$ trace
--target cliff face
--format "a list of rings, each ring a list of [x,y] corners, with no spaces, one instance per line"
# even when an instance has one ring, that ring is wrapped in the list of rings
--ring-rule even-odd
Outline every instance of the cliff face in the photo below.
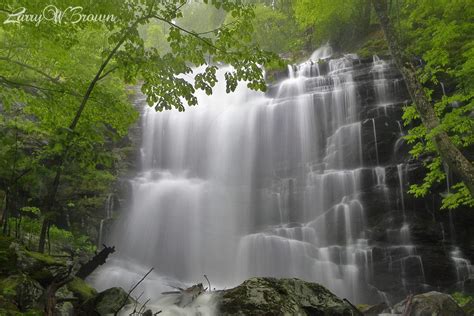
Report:
[[[393,64],[389,63],[385,72],[385,77],[392,86],[391,90],[395,99],[406,101],[380,108],[380,101],[377,101],[377,80],[372,83],[362,83],[359,89],[359,96],[363,105],[361,117],[365,122],[363,126],[363,139],[365,158],[368,164],[375,164],[378,153],[378,165],[384,166],[384,185],[367,185],[361,193],[366,212],[369,233],[374,244],[373,254],[374,266],[374,285],[379,289],[397,296],[410,291],[419,292],[438,289],[450,291],[463,289],[463,281],[472,276],[472,268],[470,262],[474,257],[474,236],[471,228],[474,223],[471,210],[464,208],[453,211],[441,211],[441,194],[447,190],[446,183],[441,183],[435,188],[434,193],[424,198],[416,198],[406,193],[412,183],[420,183],[425,175],[423,161],[412,159],[408,153],[410,148],[400,136],[406,134],[407,130],[401,123],[402,107],[409,99],[404,84],[398,71]],[[415,249],[404,249],[394,245],[405,243],[408,239]],[[453,175],[448,173],[448,178],[452,181]]]
[[[409,154],[410,147],[403,138],[409,128],[404,126],[402,120],[403,106],[411,102],[400,73],[389,59],[385,61],[374,58],[364,58],[353,61],[353,79],[356,89],[358,108],[358,118],[361,124],[362,165],[358,164],[355,152],[350,150],[351,143],[343,144],[344,168],[351,169],[356,168],[360,174],[360,185],[353,197],[359,200],[363,206],[365,226],[362,236],[368,239],[370,251],[362,255],[369,256],[368,263],[371,275],[367,277],[369,287],[373,286],[377,294],[391,303],[412,292],[419,293],[429,290],[463,291],[465,282],[470,284],[474,271],[470,263],[474,258],[474,232],[471,228],[474,223],[473,211],[463,207],[455,211],[440,210],[441,196],[447,189],[446,183],[440,183],[434,189],[434,193],[424,198],[416,198],[406,192],[412,184],[421,182],[425,174],[423,161],[414,159]],[[296,182],[288,200],[296,201],[291,210],[296,218],[302,207],[298,202],[302,200],[305,193],[305,186]],[[319,73],[323,75],[328,72],[328,61],[317,65]],[[277,95],[278,83],[269,89],[269,96]],[[344,229],[336,219],[333,223],[333,229]],[[273,76],[281,79],[286,75],[282,72]],[[448,173],[449,182],[453,180],[453,175]],[[322,114],[315,112],[316,120]],[[288,169],[281,172],[288,173]]]

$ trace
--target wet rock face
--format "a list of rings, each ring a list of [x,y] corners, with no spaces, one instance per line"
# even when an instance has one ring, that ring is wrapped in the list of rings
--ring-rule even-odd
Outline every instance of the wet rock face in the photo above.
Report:
[[[352,315],[350,307],[340,299],[324,287],[318,284],[307,282],[297,279],[251,278],[235,288],[222,291],[219,310],[219,315],[327,315]]]
[[[463,316],[467,314],[461,309],[450,295],[433,291],[427,293],[416,295],[412,298],[411,304],[408,305],[409,312],[408,316],[429,316],[433,315],[442,316]],[[407,306],[407,299],[394,306],[393,311],[398,314],[402,314]]]

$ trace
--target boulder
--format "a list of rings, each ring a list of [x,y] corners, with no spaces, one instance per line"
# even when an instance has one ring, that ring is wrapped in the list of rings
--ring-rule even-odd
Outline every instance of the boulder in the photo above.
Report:
[[[106,315],[113,314],[118,311],[124,302],[128,305],[134,302],[132,298],[127,298],[127,293],[122,288],[118,287],[114,287],[103,291],[99,293],[95,296],[89,299],[81,306],[81,310],[80,315]]]
[[[434,291],[413,296],[411,304],[411,311],[409,316],[430,316],[434,315],[439,316],[465,316],[466,314],[450,295]],[[397,314],[402,314],[407,303],[407,298],[397,304],[393,308],[393,312]]]
[[[232,289],[222,291],[219,306],[219,315],[319,315],[352,315],[351,307],[324,287],[318,284],[303,281],[295,278],[291,279],[279,279],[266,277],[248,279],[240,285]]]

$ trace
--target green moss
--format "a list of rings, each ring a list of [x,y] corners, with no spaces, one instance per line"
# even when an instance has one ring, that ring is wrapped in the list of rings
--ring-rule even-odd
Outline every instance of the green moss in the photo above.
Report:
[[[97,291],[86,283],[85,281],[81,279],[76,277],[69,283],[67,285],[68,290],[72,292],[74,296],[79,298],[81,301],[85,301],[93,297],[97,294]]]
[[[14,239],[10,237],[0,236],[0,276],[3,275],[7,276],[18,272],[17,263],[17,257],[13,249],[9,248]]]
[[[364,310],[370,307],[372,305],[364,304],[358,304],[356,305],[357,309],[362,310]]]
[[[0,281],[0,295],[4,296],[6,298],[12,298],[16,296],[16,291],[18,286],[20,285],[24,278],[22,276],[18,275],[13,275],[1,280]]]
[[[452,294],[451,295],[458,305],[462,307],[467,304],[473,300],[474,300],[474,296],[469,295],[464,293],[459,292],[455,292]]]
[[[47,266],[65,266],[66,264],[65,262],[57,259],[51,256],[44,254],[32,251],[26,251],[25,249],[25,254],[30,257],[38,261]]]

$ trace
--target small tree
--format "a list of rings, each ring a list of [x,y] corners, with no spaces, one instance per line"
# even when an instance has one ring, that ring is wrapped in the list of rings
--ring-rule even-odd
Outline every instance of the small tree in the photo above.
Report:
[[[435,6],[432,1],[416,1],[415,6],[418,10],[412,11],[411,19],[418,20],[414,27],[421,29],[416,34],[416,46],[423,46],[423,57],[427,59],[427,66],[415,68],[412,62],[414,58],[407,57],[407,50],[402,45],[389,15],[389,3],[385,0],[372,0],[373,6],[380,22],[392,56],[403,76],[414,105],[405,110],[404,119],[409,123],[417,119],[421,119],[421,124],[411,130],[407,138],[414,146],[411,152],[417,158],[425,154],[434,154],[434,157],[427,162],[428,172],[422,185],[413,185],[410,191],[417,196],[425,196],[434,184],[445,179],[446,175],[443,169],[443,162],[461,181],[452,186],[453,191],[443,200],[443,208],[454,208],[460,205],[474,206],[474,166],[464,153],[474,144],[474,120],[470,114],[474,109],[474,91],[471,79],[473,74],[472,59],[474,55],[471,39],[463,39],[470,44],[460,46],[457,51],[464,50],[457,62],[465,60],[461,66],[449,62],[450,52],[445,48],[447,41],[462,36],[459,32],[466,32],[474,27],[470,18],[474,8],[471,1],[456,3],[448,1],[437,1]],[[439,83],[439,77],[444,75],[452,76],[458,81],[457,92],[451,96],[444,96],[437,102],[432,98],[433,90],[429,85]],[[443,11],[441,17],[426,13],[434,10]],[[462,16],[467,17],[458,24],[448,21],[454,17],[456,22]],[[457,108],[449,106],[455,102],[459,103]],[[428,24],[427,28],[422,28],[423,23]],[[457,15],[452,11],[457,7]],[[416,19],[416,13],[421,15]]]

